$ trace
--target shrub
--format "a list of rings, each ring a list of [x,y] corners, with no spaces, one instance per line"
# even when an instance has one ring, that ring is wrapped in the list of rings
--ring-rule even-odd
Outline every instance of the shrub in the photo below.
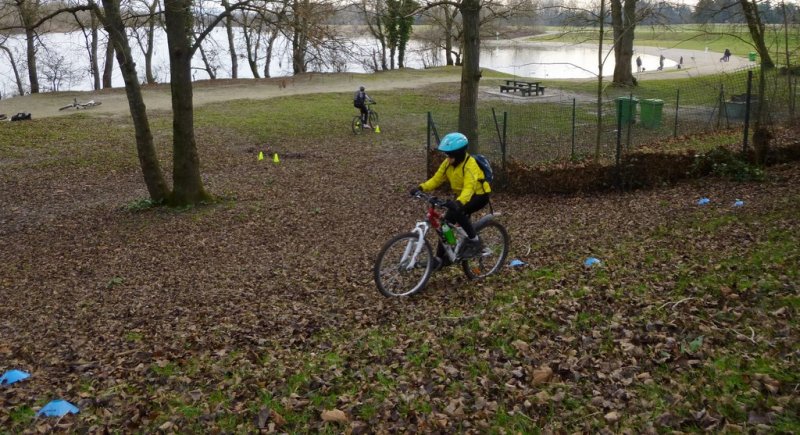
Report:
[[[742,157],[738,154],[726,148],[720,147],[705,153],[696,155],[692,167],[692,174],[696,176],[702,176],[709,175],[716,176],[737,181],[755,181],[763,179],[764,173],[762,169],[749,163]]]

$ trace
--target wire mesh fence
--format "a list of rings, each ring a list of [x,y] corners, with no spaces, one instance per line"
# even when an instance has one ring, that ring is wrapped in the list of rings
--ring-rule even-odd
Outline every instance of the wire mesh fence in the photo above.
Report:
[[[797,119],[798,77],[779,70],[762,71],[757,68],[721,75],[680,81],[680,87],[660,86],[655,90],[606,88],[599,97],[590,93],[548,91],[547,95],[522,96],[499,91],[502,82],[498,82],[496,98],[482,98],[478,108],[480,150],[498,164],[512,159],[530,165],[581,159],[597,155],[601,160],[618,161],[625,153],[643,148],[672,149],[688,146],[686,141],[676,141],[675,138],[725,130],[740,135],[743,149],[747,148],[748,130],[760,116],[761,125],[788,124]],[[458,113],[430,113],[428,144],[434,149],[439,137],[458,128]],[[763,86],[764,101],[759,101],[760,86]]]

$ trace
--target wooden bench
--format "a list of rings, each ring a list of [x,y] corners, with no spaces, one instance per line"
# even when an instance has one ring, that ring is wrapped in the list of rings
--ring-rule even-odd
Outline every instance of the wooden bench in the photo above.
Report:
[[[500,85],[500,92],[508,92],[512,91],[516,92],[518,88],[516,86],[510,85]]]

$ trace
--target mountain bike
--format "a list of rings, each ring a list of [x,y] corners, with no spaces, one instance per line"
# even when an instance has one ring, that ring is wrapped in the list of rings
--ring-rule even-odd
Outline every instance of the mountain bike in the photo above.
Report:
[[[365,102],[368,112],[368,122],[370,126],[374,129],[378,126],[379,117],[377,112],[370,107],[376,103],[374,102]],[[365,128],[362,122],[361,117],[360,113],[352,119],[352,130],[354,134],[361,134]]]
[[[433,249],[426,237],[432,228],[437,240],[443,247],[446,257],[444,261],[453,264],[460,263],[464,273],[471,279],[480,279],[496,273],[500,270],[508,254],[510,240],[507,231],[496,219],[497,214],[489,213],[472,224],[480,237],[481,245],[479,252],[473,255],[462,255],[462,249],[467,239],[466,233],[460,226],[452,225],[456,235],[454,244],[448,243],[443,228],[444,211],[447,207],[446,202],[430,195],[420,192],[413,197],[426,202],[427,208],[425,219],[417,222],[414,228],[409,232],[396,235],[383,245],[374,265],[374,277],[378,290],[386,297],[409,296],[423,290],[434,271]]]
[[[85,103],[78,103],[77,98],[73,98],[73,103],[59,108],[59,111],[71,108],[75,108],[76,110],[85,109],[92,107],[101,105],[102,103],[98,101],[98,102],[91,100]]]

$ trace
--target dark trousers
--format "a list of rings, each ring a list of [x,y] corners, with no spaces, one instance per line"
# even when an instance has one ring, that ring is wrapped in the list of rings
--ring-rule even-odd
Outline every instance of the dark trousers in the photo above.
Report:
[[[456,223],[462,227],[466,233],[468,237],[473,238],[477,236],[477,234],[471,222],[470,216],[484,207],[489,203],[489,194],[483,194],[481,195],[473,195],[469,202],[461,207],[458,211],[450,209],[447,211],[444,218],[446,222]],[[445,258],[444,248],[440,243],[437,249],[436,257]]]
[[[368,110],[366,105],[363,105],[359,106],[361,113],[362,124],[367,124],[368,122]]]

